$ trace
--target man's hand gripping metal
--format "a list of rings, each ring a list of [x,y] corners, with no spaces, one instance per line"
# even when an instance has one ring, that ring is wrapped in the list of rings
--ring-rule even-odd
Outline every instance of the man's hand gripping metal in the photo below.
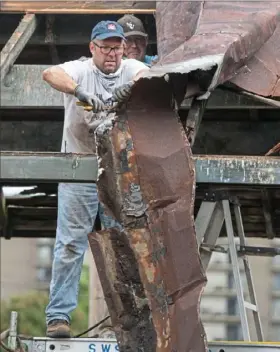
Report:
[[[96,95],[89,93],[83,89],[79,84],[75,89],[74,93],[75,97],[77,97],[79,101],[77,104],[83,106],[85,110],[90,111],[92,111],[96,113],[105,110],[105,105]]]
[[[111,111],[116,109],[118,105],[122,104],[129,99],[134,82],[132,81],[118,87],[113,91],[112,98],[115,103],[113,106],[107,107],[105,105],[102,101],[93,94],[88,93],[79,86],[76,87],[74,94],[79,100],[76,104],[84,107],[84,110],[89,111],[97,112],[102,111]]]
[[[131,94],[132,88],[134,84],[134,81],[131,81],[118,87],[114,89],[112,96],[113,100],[119,103],[123,103],[128,100]]]

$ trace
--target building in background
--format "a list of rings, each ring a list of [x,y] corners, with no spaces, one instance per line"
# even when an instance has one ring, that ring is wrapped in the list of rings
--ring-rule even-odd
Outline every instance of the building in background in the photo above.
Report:
[[[202,297],[201,306],[201,314],[207,334],[209,340],[241,340],[243,339],[237,299],[233,274],[231,269],[228,255],[221,253],[213,253],[210,264],[207,271],[208,282]],[[274,257],[259,257],[253,256],[248,258],[251,266],[254,284],[257,297],[265,340],[270,341],[280,341],[280,256]],[[273,241],[265,239],[258,239],[252,238],[247,240],[248,245],[261,246],[275,246],[280,247],[280,241]],[[240,267],[245,295],[248,299],[248,289],[242,261],[240,259]],[[250,310],[248,317],[252,340],[257,340],[253,322],[252,312]]]

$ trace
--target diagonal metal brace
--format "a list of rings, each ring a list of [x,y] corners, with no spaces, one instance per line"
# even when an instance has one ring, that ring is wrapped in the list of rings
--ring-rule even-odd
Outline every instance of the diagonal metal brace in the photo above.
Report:
[[[18,26],[2,50],[0,56],[1,56],[0,63],[0,78],[2,82],[20,54],[29,40],[33,34],[36,28],[37,22],[36,16],[33,14],[26,14],[22,19]]]

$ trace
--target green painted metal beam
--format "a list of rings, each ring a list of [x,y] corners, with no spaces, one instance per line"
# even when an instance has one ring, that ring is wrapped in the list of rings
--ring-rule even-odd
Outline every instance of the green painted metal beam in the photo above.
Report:
[[[41,182],[45,183],[52,182],[93,182],[97,181],[98,166],[96,157],[92,155],[87,155],[56,153],[11,152],[1,152],[0,156],[1,178],[1,183],[22,182]],[[280,185],[280,158],[274,157],[230,156],[204,155],[195,155],[194,159],[196,171],[196,177],[197,183],[232,184],[265,185]]]
[[[17,108],[21,107],[28,108],[63,108],[63,97],[61,93],[49,87],[47,83],[42,80],[42,74],[43,70],[51,66],[45,65],[14,65],[13,67],[0,87],[1,106],[4,108]],[[272,107],[246,97],[230,92],[228,92],[217,89],[211,96],[207,105],[207,109],[257,109],[267,108],[271,109]],[[182,105],[182,108],[188,109],[190,106],[190,100],[185,100]]]

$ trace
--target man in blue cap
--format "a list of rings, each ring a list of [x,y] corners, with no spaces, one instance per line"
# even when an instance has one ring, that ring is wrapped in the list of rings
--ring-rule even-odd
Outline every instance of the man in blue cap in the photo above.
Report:
[[[117,101],[121,102],[129,96],[132,83],[148,68],[145,64],[133,59],[123,60],[125,40],[123,29],[116,21],[101,21],[93,28],[89,46],[92,58],[67,62],[47,69],[43,73],[43,79],[53,88],[64,93],[64,109],[65,107],[63,134],[61,151],[76,153],[96,153],[95,130],[108,116],[108,112],[104,111],[105,107],[110,107]],[[60,183],[58,189],[58,212],[56,238],[50,290],[50,300],[46,310],[47,336],[54,338],[70,338],[70,315],[77,305],[78,289],[84,255],[88,246],[87,235],[92,231],[98,210],[104,227],[120,226],[114,220],[105,215],[98,199],[96,184]],[[87,112],[81,107],[76,104],[78,100],[93,106],[92,112]]]

